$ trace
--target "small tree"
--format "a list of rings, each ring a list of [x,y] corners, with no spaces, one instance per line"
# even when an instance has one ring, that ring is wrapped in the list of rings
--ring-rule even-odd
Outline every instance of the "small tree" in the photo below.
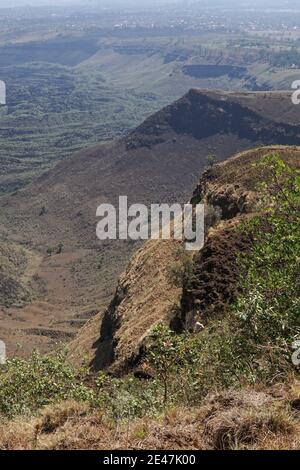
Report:
[[[171,378],[178,369],[180,352],[180,337],[176,335],[168,328],[164,324],[160,324],[155,327],[151,336],[151,339],[153,343],[148,356],[149,363],[154,368],[158,378],[162,382],[164,390],[164,405],[167,402],[169,394],[169,389]]]
[[[184,247],[180,246],[177,252],[177,256],[178,260],[171,265],[168,272],[168,276],[170,281],[174,286],[179,288],[186,287],[190,284],[193,274],[193,270],[194,266],[193,262],[193,258],[190,252],[184,249]]]
[[[48,247],[47,250],[47,254],[48,256],[52,256],[54,250],[53,247]]]
[[[217,157],[214,155],[209,155],[207,158],[207,163],[211,169],[214,165],[215,165],[217,161]]]
[[[61,242],[60,242],[57,248],[57,254],[63,253],[62,252],[64,248],[64,244]]]

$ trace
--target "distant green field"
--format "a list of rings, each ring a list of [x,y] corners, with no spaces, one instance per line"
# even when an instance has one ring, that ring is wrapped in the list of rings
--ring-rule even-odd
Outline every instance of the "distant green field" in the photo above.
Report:
[[[54,162],[85,146],[89,146],[99,142],[119,136],[135,126],[160,106],[154,95],[147,93],[138,93],[133,90],[121,90],[106,82],[98,71],[71,68],[66,66],[43,63],[32,63],[23,65],[0,68],[0,77],[7,83],[7,108],[0,109],[0,194],[18,189],[28,182],[37,174],[52,166]]]

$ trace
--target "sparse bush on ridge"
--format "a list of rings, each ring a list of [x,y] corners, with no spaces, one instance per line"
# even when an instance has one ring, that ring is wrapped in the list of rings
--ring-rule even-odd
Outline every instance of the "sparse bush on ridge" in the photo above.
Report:
[[[193,259],[190,251],[185,250],[184,246],[179,246],[177,250],[178,262],[176,262],[169,267],[168,275],[170,280],[173,285],[181,289],[183,286],[188,284],[192,275],[193,267]]]
[[[217,161],[217,157],[214,155],[209,155],[207,158],[207,163],[210,168],[211,168],[215,165]]]

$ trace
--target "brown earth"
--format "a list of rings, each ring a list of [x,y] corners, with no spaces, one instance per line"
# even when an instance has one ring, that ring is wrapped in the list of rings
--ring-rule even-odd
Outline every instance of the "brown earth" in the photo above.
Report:
[[[41,279],[44,291],[38,299],[25,307],[2,309],[2,339],[7,340],[9,354],[15,353],[17,343],[24,343],[19,352],[26,354],[36,345],[44,350],[53,347],[53,337],[70,339],[92,312],[102,312],[113,296],[118,277],[125,267],[132,252],[140,245],[123,242],[98,242],[95,235],[96,219],[95,213],[98,205],[103,202],[117,203],[119,195],[128,195],[128,203],[187,202],[199,176],[205,168],[208,154],[215,154],[218,160],[223,161],[236,152],[263,144],[298,144],[300,140],[300,121],[297,107],[292,105],[289,93],[261,93],[237,94],[191,90],[186,96],[148,119],[126,138],[82,151],[60,163],[52,170],[46,173],[25,189],[0,199],[0,230],[1,236],[24,246],[41,261],[32,274]],[[60,244],[64,245],[62,252],[50,257],[46,253],[49,247],[56,252]],[[25,322],[31,329],[24,336]]]
[[[181,317],[181,322],[174,323],[180,331],[186,328],[192,328],[196,320],[206,323],[213,316],[222,316],[228,307],[236,298],[239,292],[238,282],[240,274],[237,262],[239,254],[247,252],[251,245],[251,239],[241,234],[234,231],[234,227],[226,227],[217,230],[209,236],[203,249],[199,254],[195,256],[193,274],[188,287],[184,290],[181,304],[182,308]]]

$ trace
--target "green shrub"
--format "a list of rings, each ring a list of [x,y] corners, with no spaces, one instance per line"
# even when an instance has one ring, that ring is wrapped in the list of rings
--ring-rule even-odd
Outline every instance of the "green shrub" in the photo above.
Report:
[[[217,161],[217,157],[214,155],[209,155],[207,158],[207,163],[211,169],[214,165],[215,165]]]
[[[93,392],[84,385],[83,382],[87,375],[86,371],[77,371],[71,366],[66,363],[65,354],[58,354],[51,356],[42,356],[35,351],[29,359],[20,359],[18,358],[10,360],[0,369],[0,413],[6,416],[11,417],[22,414],[29,414],[33,413],[40,408],[48,404],[71,398],[81,401],[92,400]]]
[[[255,240],[250,255],[242,256],[240,261],[243,273],[242,280],[243,294],[239,299],[234,309],[245,340],[249,346],[249,350],[257,360],[263,359],[266,376],[270,373],[270,379],[274,373],[284,372],[292,367],[291,358],[291,346],[294,340],[300,337],[300,264],[299,260],[300,252],[300,172],[290,167],[276,155],[269,155],[259,164],[270,173],[269,180],[264,182],[260,187],[262,195],[260,208],[262,213],[250,223],[244,225],[241,229],[252,231]]]
[[[127,420],[147,415],[152,416],[160,412],[163,408],[161,398],[161,387],[158,381],[154,380],[140,380],[131,376],[121,379],[108,376],[101,372],[96,381],[97,392],[96,395],[95,405],[105,410],[106,414],[115,420]]]

